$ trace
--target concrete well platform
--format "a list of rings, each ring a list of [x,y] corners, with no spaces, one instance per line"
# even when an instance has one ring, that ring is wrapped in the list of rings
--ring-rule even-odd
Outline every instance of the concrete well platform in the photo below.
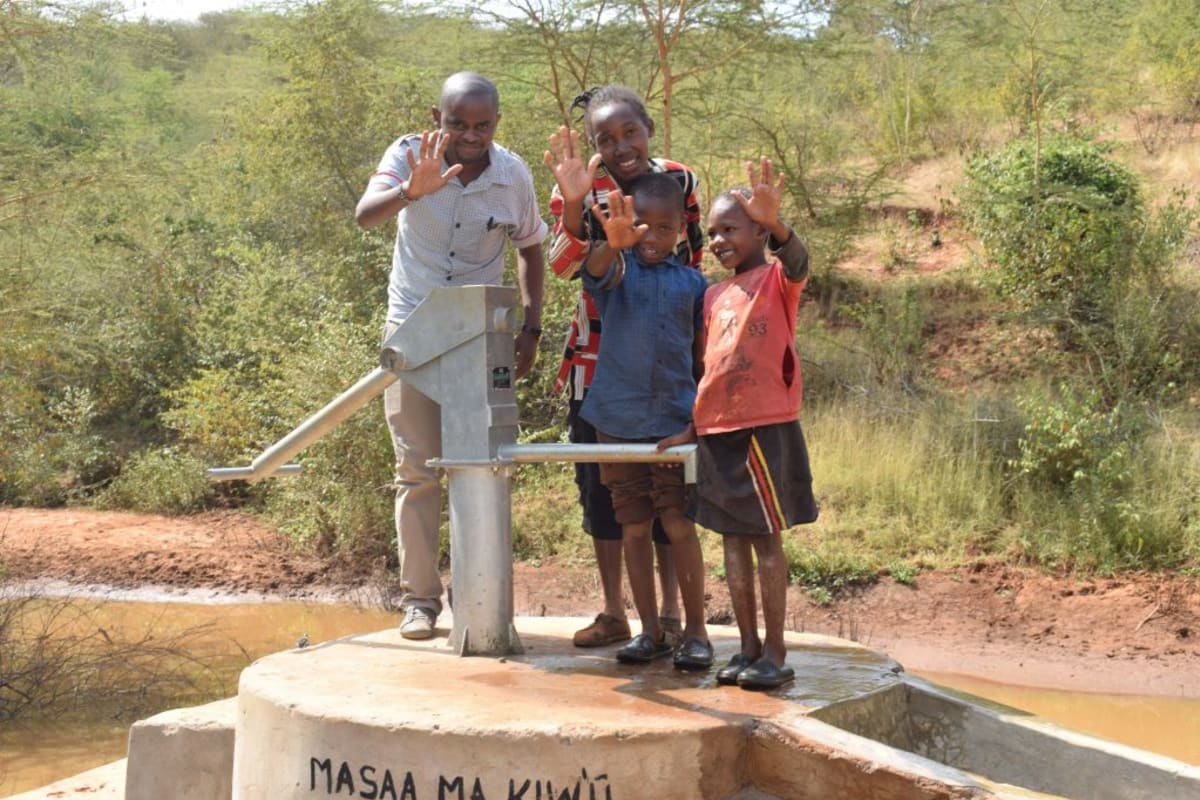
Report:
[[[964,773],[811,720],[808,733],[798,733],[794,721],[813,710],[871,695],[901,682],[902,668],[886,656],[845,641],[811,635],[789,634],[789,661],[797,673],[796,682],[777,692],[757,693],[715,684],[715,670],[700,674],[675,671],[668,658],[647,666],[620,665],[614,658],[616,647],[582,650],[572,647],[570,635],[579,620],[520,618],[515,622],[526,653],[505,658],[462,658],[450,649],[444,631],[428,642],[406,641],[394,629],[270,656],[247,668],[240,680],[232,797],[242,800],[336,796],[548,800],[628,800],[632,798],[831,797],[918,798],[993,796]],[[719,665],[739,649],[734,628],[711,628]],[[828,732],[837,745],[810,738],[813,730]]]
[[[130,800],[171,797],[186,800],[346,797],[385,800],[639,800],[644,797],[689,800],[932,800],[944,798],[1077,798],[1089,800],[1200,798],[1200,768],[1056,727],[1022,712],[942,690],[909,676],[887,656],[844,640],[788,633],[789,659],[798,679],[781,691],[757,693],[715,685],[715,673],[677,673],[668,659],[642,667],[617,664],[612,647],[581,651],[570,644],[580,619],[518,618],[515,623],[526,652],[505,658],[463,658],[450,648],[445,629],[426,643],[406,641],[394,629],[267,656],[242,672],[238,699],[160,714],[133,727],[123,785],[115,768],[88,784]],[[736,628],[709,626],[720,665],[738,649]],[[30,800],[64,796],[58,791],[27,795]]]

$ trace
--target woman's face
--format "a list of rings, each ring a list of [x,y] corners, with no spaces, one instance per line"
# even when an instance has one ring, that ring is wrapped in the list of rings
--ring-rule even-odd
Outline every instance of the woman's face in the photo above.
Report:
[[[653,132],[652,126],[648,126],[639,113],[626,102],[615,101],[590,111],[590,125],[593,146],[600,154],[607,169],[623,188],[627,188],[633,180],[649,171],[649,140]]]

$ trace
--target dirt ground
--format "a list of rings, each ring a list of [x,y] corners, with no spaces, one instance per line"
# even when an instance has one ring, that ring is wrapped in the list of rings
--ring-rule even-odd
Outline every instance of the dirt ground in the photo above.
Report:
[[[790,589],[788,623],[792,630],[838,635],[886,651],[910,670],[966,674],[1010,684],[1113,693],[1200,697],[1200,578],[1134,574],[1086,580],[1005,565],[979,565],[971,568],[919,574],[911,586],[887,579],[827,606],[818,606],[796,587]],[[383,596],[361,585],[330,584],[328,566],[319,559],[296,552],[284,538],[252,517],[230,511],[175,518],[74,509],[20,509],[0,509],[0,561],[7,569],[5,583],[11,588],[33,583],[49,591],[67,584],[103,595],[120,588],[147,598],[169,596],[201,600],[216,593],[266,594],[299,599],[326,600]],[[599,610],[599,587],[591,564],[519,563],[513,567],[516,614],[590,617]],[[733,624],[724,582],[711,578],[707,585],[710,622]]]

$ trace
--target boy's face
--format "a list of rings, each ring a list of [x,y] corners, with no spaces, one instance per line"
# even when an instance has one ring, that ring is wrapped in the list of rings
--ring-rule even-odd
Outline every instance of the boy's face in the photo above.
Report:
[[[634,199],[635,225],[645,225],[649,228],[635,247],[635,251],[644,264],[657,264],[668,258],[674,251],[684,224],[683,210],[678,205],[657,197],[640,197],[635,194]]]
[[[479,94],[465,94],[451,98],[444,106],[433,108],[433,117],[440,130],[450,138],[444,157],[449,165],[460,164],[468,165],[486,159],[500,118],[498,110],[490,97]]]
[[[766,263],[764,252],[766,233],[762,227],[749,218],[739,202],[727,196],[717,198],[710,210],[708,221],[709,250],[726,269],[735,271]]]
[[[593,110],[590,115],[590,126],[592,134],[592,144],[602,157],[603,163],[620,185],[628,185],[636,178],[649,171],[649,139],[653,132],[652,128],[648,128],[638,113],[625,102],[612,102]]]

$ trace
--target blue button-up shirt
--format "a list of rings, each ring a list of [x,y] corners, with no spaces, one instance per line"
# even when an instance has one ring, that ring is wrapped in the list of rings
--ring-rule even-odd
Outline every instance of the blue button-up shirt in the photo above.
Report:
[[[598,279],[583,272],[584,287],[592,295],[601,318],[604,339],[598,357],[594,377],[581,408],[580,415],[602,433],[621,439],[659,438],[680,432],[690,421],[697,387],[693,374],[693,344],[703,325],[703,301],[707,283],[700,271],[685,265],[675,255],[656,265],[644,265],[632,250],[625,250],[625,276],[614,288],[604,288],[612,274]]]

